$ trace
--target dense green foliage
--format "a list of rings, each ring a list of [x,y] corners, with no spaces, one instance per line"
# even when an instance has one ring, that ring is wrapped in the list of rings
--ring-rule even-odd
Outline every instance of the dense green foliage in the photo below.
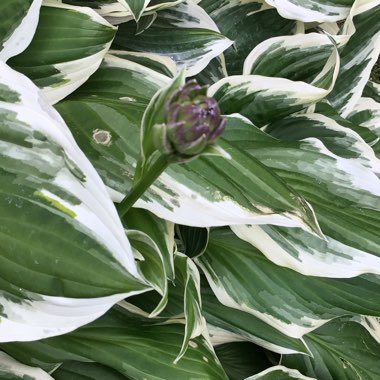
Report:
[[[61,380],[267,380],[379,380],[380,376],[380,90],[377,61],[380,53],[380,5],[378,0],[82,0],[2,0],[0,6],[0,379]]]

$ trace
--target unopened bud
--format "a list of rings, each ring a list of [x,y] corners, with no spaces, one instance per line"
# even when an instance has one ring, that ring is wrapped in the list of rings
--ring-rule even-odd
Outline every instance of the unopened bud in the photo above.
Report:
[[[208,145],[212,144],[225,128],[227,120],[221,116],[219,107],[215,99],[207,96],[207,86],[202,87],[195,81],[190,81],[174,92],[165,104],[165,112],[166,118],[165,123],[156,127],[156,145],[159,150],[166,154],[177,155],[186,159],[201,154]]]

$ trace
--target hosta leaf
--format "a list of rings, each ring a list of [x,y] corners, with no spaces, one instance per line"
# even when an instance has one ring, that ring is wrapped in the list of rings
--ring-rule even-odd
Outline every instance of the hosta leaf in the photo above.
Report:
[[[223,53],[217,57],[211,60],[209,64],[195,77],[199,84],[206,85],[210,85],[228,76],[225,65],[225,59]]]
[[[93,361],[114,369],[128,378],[139,380],[179,379],[188,380],[196,378],[201,378],[207,380],[226,380],[227,378],[213,350],[202,337],[194,338],[182,359],[175,364],[173,363],[181,348],[184,330],[183,325],[176,323],[158,325],[156,321],[151,321],[129,313],[119,306],[113,308],[105,315],[96,321],[73,332],[62,336],[29,343],[9,343],[1,347],[15,357],[23,356],[23,362],[39,362],[42,366],[72,360],[73,355],[81,357],[81,361]]]
[[[64,3],[81,6],[87,6],[92,8],[102,16],[108,20],[114,25],[135,19],[135,20],[144,14],[150,15],[156,11],[172,7],[186,0],[156,0],[152,1],[146,0],[76,0],[61,0]]]
[[[222,305],[217,299],[208,286],[202,285],[202,309],[208,325],[208,328],[213,345],[219,345],[225,343],[239,341],[244,341],[253,343],[271,351],[281,354],[299,353],[306,354],[310,354],[302,339],[298,339],[287,336],[255,316],[240,310]]]
[[[268,4],[277,8],[277,10],[282,17],[307,22],[320,22],[318,23],[338,21],[345,19],[348,15],[354,0],[343,0],[345,1],[337,0],[326,1],[320,0],[307,0],[303,1],[299,0],[265,0]]]
[[[357,132],[347,127],[348,122],[336,121],[319,113],[309,113],[305,114],[291,115],[283,119],[269,125],[265,128],[265,132],[278,139],[292,141],[310,138],[318,138],[325,146],[329,151],[340,157],[355,160],[376,173],[380,173],[380,162],[375,156],[371,148],[361,137]],[[358,120],[350,120],[356,124],[360,124],[369,127],[368,125],[363,124]],[[371,142],[372,145],[377,139]]]
[[[364,97],[368,97],[373,99],[377,102],[380,102],[380,84],[372,81],[368,81],[363,91],[363,95]]]
[[[282,118],[288,115],[299,111],[321,100],[326,97],[333,87],[338,74],[339,64],[339,57],[335,46],[333,49],[323,68],[316,76],[311,84],[300,81],[296,82],[285,78],[270,77],[259,75],[238,75],[225,78],[212,85],[209,89],[209,94],[217,99],[222,110],[226,114],[239,113],[247,117],[257,125],[262,126],[268,123]],[[249,63],[245,68],[246,73],[250,72],[253,62],[249,57]],[[265,42],[255,48],[258,52],[265,43]]]
[[[176,232],[178,236],[179,240],[178,244],[179,246],[179,251],[183,252],[187,257],[193,258],[202,254],[203,254],[207,246],[209,237],[209,229],[205,228],[201,228],[182,225],[176,225]]]
[[[135,205],[149,210],[158,216],[176,223],[203,227],[229,224],[260,223],[268,223],[292,226],[301,226],[306,225],[314,231],[318,230],[312,211],[308,205],[269,170],[255,159],[250,158],[245,152],[220,139],[220,145],[232,155],[231,161],[216,157],[199,158],[188,164],[172,165]],[[140,65],[117,58],[108,57],[97,72],[91,77],[89,81],[66,100],[58,104],[57,108],[70,127],[78,143],[92,161],[108,187],[112,189],[113,200],[120,202],[131,187],[134,165],[139,156],[138,148],[140,139],[139,126],[143,111],[149,100],[158,89],[167,83],[169,79]],[[110,138],[102,140],[98,138],[103,135]],[[86,121],[91,117],[91,125]],[[201,219],[198,212],[202,213]]]
[[[327,117],[336,121],[340,125],[349,129],[351,129],[357,133],[368,145],[372,146],[379,141],[379,137],[373,132],[367,128],[360,125],[352,122],[347,119],[340,116],[338,112],[330,105],[324,101],[316,104],[314,112],[321,114]]]
[[[142,231],[136,230],[128,230],[127,233],[129,239],[134,250],[135,256],[140,259],[138,267],[141,275],[161,296],[161,299],[154,310],[152,311],[151,316],[154,316],[160,313],[165,307],[167,303],[168,293],[167,277],[165,267],[163,255],[154,240]]]
[[[278,227],[269,225],[261,226],[249,225],[251,226],[232,226],[232,230],[242,239],[250,243],[262,251],[270,260],[279,265],[289,268],[306,275],[337,278],[353,277],[365,273],[372,273],[379,274],[380,270],[380,260],[376,253],[366,252],[365,247],[362,250],[349,245],[348,239],[339,239],[338,233],[336,239],[326,235],[326,240],[318,239],[313,235],[297,228]],[[353,226],[346,222],[345,227],[350,231],[355,231]],[[370,247],[371,243],[367,241],[366,244]],[[354,240],[352,245],[356,245]]]
[[[1,379],[18,380],[54,380],[50,375],[39,368],[28,366],[18,362],[8,355],[0,351],[0,375]]]
[[[231,1],[223,0],[203,0],[198,4],[205,9],[215,22],[223,35],[234,41],[234,45],[225,51],[225,55],[228,72],[231,75],[241,74],[245,58],[255,46],[271,37],[282,36],[303,32],[302,25],[294,21],[281,17],[276,10],[267,5],[264,1],[256,0],[235,0]]]
[[[135,20],[138,21],[144,10],[150,2],[150,0],[118,0],[118,2],[124,5],[125,4],[126,6],[131,12]]]
[[[311,84],[318,85],[318,75],[322,70],[328,59],[334,51],[335,46],[332,40],[326,35],[315,33],[299,34],[292,36],[283,36],[268,39],[257,46],[251,51],[245,60],[243,71],[243,75],[259,75],[271,77],[285,78],[294,81],[302,81]]]
[[[380,17],[380,5],[377,0],[356,0],[344,25],[342,33],[351,37],[340,52],[341,62],[338,76],[333,91],[329,94],[328,99],[333,106],[339,111],[343,117],[350,113],[359,99],[370,76],[371,70],[378,58],[380,51],[380,24],[378,21]]]
[[[157,18],[157,14],[158,13],[154,12],[150,14],[140,18],[138,22],[137,20],[136,26],[136,30],[135,34],[137,35],[142,33],[150,27],[156,19]]]
[[[175,362],[179,362],[186,352],[193,339],[201,335],[208,339],[208,333],[206,329],[206,323],[202,313],[202,304],[200,290],[200,281],[198,269],[194,263],[186,256],[181,253],[177,252],[174,257],[175,271],[175,279],[170,283],[169,290],[169,302],[157,318],[158,323],[172,323],[171,317],[177,322],[185,324],[185,328],[182,345]],[[127,302],[123,302],[123,306],[130,311],[143,316],[153,316],[151,310],[155,307],[159,301],[157,295],[153,292],[149,292],[137,297],[133,297]]]
[[[9,60],[9,65],[18,71],[23,73],[33,80],[35,84],[41,88],[51,104],[53,104],[67,96],[87,80],[90,75],[94,73],[99,66],[110,45],[115,33],[115,28],[91,9],[66,5],[55,2],[45,2],[40,12],[40,18],[36,32],[31,43],[23,53]]]
[[[1,253],[0,258],[0,341],[31,340],[65,333],[93,320],[101,315],[119,300],[148,288],[139,277],[131,249],[115,209],[98,174],[76,144],[70,132],[57,112],[49,106],[30,80],[1,63],[0,68],[0,81],[2,89],[0,108],[1,119],[0,128],[0,174],[1,178],[0,207],[1,211],[0,240]]]
[[[206,334],[206,327],[205,320],[202,314],[202,310],[200,288],[200,279],[198,270],[192,260],[181,254],[177,253],[175,260],[176,277],[178,282],[179,282],[184,290],[184,302],[185,326],[185,331],[183,343],[181,349],[175,361],[177,363],[185,354],[191,344],[191,340],[199,336]]]
[[[251,314],[237,309],[225,306],[219,302],[203,278],[201,289],[201,297],[202,315],[206,318],[207,326],[211,341],[214,346],[218,346],[227,343],[243,341],[255,344],[273,352],[284,354],[296,353],[309,354],[308,350],[302,339],[294,338],[290,337]],[[167,306],[164,311],[160,314],[160,318],[164,319],[173,318],[181,318],[184,312],[184,284],[176,280],[174,284],[169,284],[169,298]],[[130,303],[142,310],[145,316],[149,315],[149,311],[153,309],[159,301],[159,295],[155,292],[148,292],[128,299],[129,303],[122,303],[130,306]],[[200,300],[196,301],[200,308]]]
[[[135,35],[135,25],[131,22],[120,25],[113,46],[116,48],[144,52],[155,53],[170,57],[176,62],[179,67],[186,66],[186,70],[187,76],[192,76],[197,74],[205,68],[212,59],[220,54],[229,47],[232,43],[229,39],[222,35],[213,21],[202,8],[190,1],[159,12],[157,18],[149,29],[141,34]],[[191,17],[187,16],[191,13]]]
[[[142,209],[132,208],[128,212],[124,219],[124,223],[128,228],[142,231],[148,235],[149,235],[156,245],[161,253],[165,268],[166,276],[172,280],[174,277],[174,251],[175,247],[174,234],[174,224],[168,221],[158,218],[153,214],[146,210]]]
[[[127,379],[127,377],[116,371],[108,367],[101,365],[97,363],[88,363],[82,362],[68,361],[61,365],[58,369],[54,371],[53,375],[55,380],[106,380],[123,380]]]
[[[316,380],[313,376],[313,378],[302,375],[298,370],[292,369],[287,368],[281,365],[279,365],[267,369],[253,376],[247,378],[244,380],[289,380],[293,379],[302,380]]]
[[[372,131],[378,136],[380,137],[380,103],[371,98],[364,97],[359,99],[352,111],[348,114],[347,119],[362,126],[366,127]]]
[[[171,58],[151,53],[123,51],[115,50],[111,50],[108,52],[114,56],[118,57],[134,62],[151,69],[159,73],[171,78],[175,76],[177,72],[177,68],[175,62]]]
[[[358,316],[360,317],[355,316],[350,320],[360,323],[371,335],[380,345],[380,318],[376,317],[366,316]]]
[[[372,151],[358,135],[335,122],[320,115],[310,114],[291,117],[295,124],[300,119],[299,127],[304,126],[304,135],[310,137],[301,141],[277,141],[253,126],[242,121],[225,132],[224,137],[228,140],[270,167],[290,185],[308,200],[316,211],[323,232],[326,236],[325,241],[297,228],[276,227],[268,225],[262,226],[232,226],[233,230],[243,239],[252,243],[274,262],[308,275],[336,277],[352,277],[364,273],[380,273],[380,242],[379,238],[380,206],[379,201],[380,187],[378,175],[380,163],[374,156]],[[321,137],[321,130],[324,134],[323,140],[329,144],[329,148],[340,155],[334,154],[314,137]],[[284,129],[294,124],[284,119]],[[279,120],[276,130],[280,130],[282,125]],[[349,148],[345,143],[346,138],[351,143]],[[293,135],[289,131],[288,138]],[[329,131],[331,136],[326,137]]]
[[[2,0],[0,7],[0,61],[6,61],[10,58],[22,52],[30,43],[32,39],[38,23],[40,7],[43,0]]]
[[[354,380],[358,379],[369,380],[380,378],[380,354],[379,345],[361,325],[355,322],[337,319],[330,322],[312,333],[308,334],[305,339],[313,354],[314,358],[296,355],[290,355],[283,358],[283,364],[298,369],[304,374],[320,379],[333,380],[337,379],[348,380]]]
[[[349,279],[335,279],[304,276],[290,269],[278,266],[267,259],[256,249],[250,244],[238,239],[230,230],[218,230],[211,232],[209,245],[205,253],[196,260],[205,274],[213,291],[221,303],[227,306],[250,313],[287,335],[298,338],[322,325],[335,317],[351,314],[380,315],[380,309],[377,300],[380,283],[379,277],[371,275]]]
[[[270,367],[272,365],[266,355],[264,350],[250,343],[244,342],[239,342],[235,343],[231,343],[220,345],[215,348],[216,353],[220,361],[230,380],[241,380],[246,378],[246,377]]]

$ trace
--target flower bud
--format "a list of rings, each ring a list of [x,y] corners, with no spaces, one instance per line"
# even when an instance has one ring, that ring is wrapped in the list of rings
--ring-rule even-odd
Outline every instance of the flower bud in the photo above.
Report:
[[[164,153],[179,156],[185,159],[202,153],[207,146],[213,143],[218,136],[222,133],[226,125],[227,119],[221,116],[219,107],[215,99],[207,96],[207,86],[200,87],[194,79],[187,83],[175,91],[168,100],[165,105],[165,124],[156,127],[159,136],[157,140],[157,148]]]

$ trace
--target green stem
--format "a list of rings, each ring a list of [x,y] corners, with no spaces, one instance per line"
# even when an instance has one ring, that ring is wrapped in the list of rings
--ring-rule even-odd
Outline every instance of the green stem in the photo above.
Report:
[[[140,180],[135,184],[133,186],[131,190],[125,197],[116,207],[120,218],[122,218],[151,185],[162,173],[166,169],[169,164],[166,156],[162,155],[157,159],[147,172],[143,174]]]

